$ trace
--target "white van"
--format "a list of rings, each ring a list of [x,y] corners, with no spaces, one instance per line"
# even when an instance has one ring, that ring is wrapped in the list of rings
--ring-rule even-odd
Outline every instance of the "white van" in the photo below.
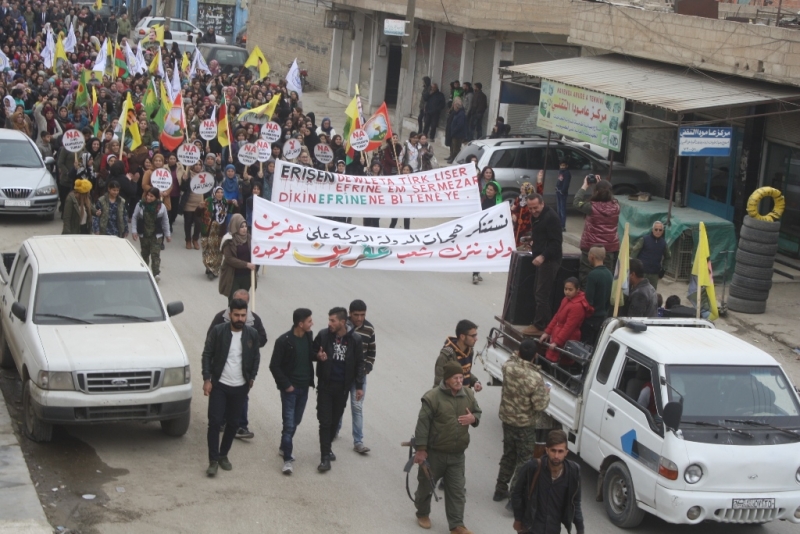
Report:
[[[108,236],[65,235],[33,237],[25,241],[17,254],[3,254],[3,264],[0,268],[0,316],[0,366],[7,368],[15,366],[23,382],[23,405],[26,435],[34,441],[50,441],[53,425],[159,420],[166,435],[178,436],[184,435],[189,426],[191,397],[190,370],[187,354],[169,318],[184,311],[181,301],[164,305],[153,276],[129,240]]]

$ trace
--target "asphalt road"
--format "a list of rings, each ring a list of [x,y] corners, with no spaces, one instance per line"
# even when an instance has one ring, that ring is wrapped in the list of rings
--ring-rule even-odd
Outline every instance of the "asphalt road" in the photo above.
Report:
[[[234,470],[207,479],[206,416],[207,402],[201,391],[200,356],[209,321],[227,302],[217,291],[217,283],[206,280],[199,251],[185,249],[181,234],[163,251],[161,288],[165,301],[183,300],[186,312],[172,319],[191,358],[194,390],[191,427],[184,437],[176,439],[163,435],[158,424],[126,424],[60,428],[53,443],[46,445],[25,444],[26,456],[51,524],[81,532],[124,533],[198,532],[335,533],[418,533],[413,505],[405,494],[403,468],[408,452],[399,445],[413,433],[421,395],[432,385],[434,361],[447,335],[452,335],[457,321],[467,317],[479,324],[479,334],[485,335],[502,309],[506,273],[483,273],[485,281],[474,287],[469,273],[450,274],[336,270],[303,268],[269,268],[260,276],[255,309],[266,325],[270,340],[262,352],[262,368],[250,397],[250,427],[256,438],[245,442],[236,440],[229,456]],[[290,478],[281,474],[282,459],[277,455],[280,433],[280,398],[267,367],[274,339],[290,328],[292,309],[305,306],[314,310],[315,331],[326,326],[328,309],[347,305],[355,297],[367,301],[367,316],[377,329],[377,358],[374,372],[369,377],[365,405],[365,443],[373,450],[367,457],[353,453],[348,405],[342,435],[333,445],[338,458],[328,474],[317,473],[319,457],[314,393],[295,438],[295,473]],[[477,397],[484,414],[479,428],[471,430],[472,442],[467,452],[467,490],[466,525],[476,533],[511,533],[512,514],[491,499],[502,449],[500,422],[497,415],[501,390],[488,386]],[[61,232],[60,222],[0,220],[0,251],[13,251],[30,235]],[[596,474],[584,465],[584,511],[588,533],[617,532],[594,499]],[[753,527],[705,524],[693,527],[673,526],[651,517],[632,532],[698,534],[749,532]],[[447,533],[443,503],[433,504],[432,532]],[[779,533],[798,532],[786,522],[764,525],[759,532]],[[16,408],[9,398],[17,392],[12,377],[4,376],[4,392],[13,417]],[[432,225],[434,221],[416,220],[414,227]],[[485,381],[486,375],[479,364],[475,373]],[[80,497],[88,493],[98,496],[91,502]],[[181,218],[175,228],[182,230]]]

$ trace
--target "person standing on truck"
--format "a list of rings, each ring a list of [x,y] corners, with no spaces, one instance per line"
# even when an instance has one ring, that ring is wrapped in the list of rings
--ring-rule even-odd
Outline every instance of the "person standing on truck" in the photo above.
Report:
[[[568,452],[567,435],[563,430],[553,430],[548,435],[546,443],[546,455],[539,459],[531,459],[519,470],[512,492],[511,500],[514,513],[513,529],[519,533],[530,534],[560,534],[562,523],[569,534],[574,523],[578,534],[584,534],[585,530],[581,506],[580,465],[566,458]]]
[[[658,314],[657,296],[656,291],[645,276],[643,263],[637,259],[631,259],[629,265],[629,286],[630,290],[627,316],[632,317],[638,317],[655,318]]]
[[[664,236],[664,224],[660,221],[654,221],[651,232],[643,237],[636,240],[631,248],[631,256],[636,258],[642,261],[644,268],[645,277],[649,280],[653,288],[657,290],[658,283],[663,274],[663,261],[671,259],[671,252]]]
[[[230,423],[237,428],[235,437],[241,439],[249,439],[254,437],[254,433],[249,430],[248,411],[249,393],[245,399],[244,405],[241,414],[241,419],[235,422]],[[267,333],[260,317],[254,312],[248,309],[245,325],[253,328],[258,332],[259,347],[262,348],[267,344]],[[230,310],[227,308],[218,313],[212,320],[207,333],[207,336],[215,326],[226,323],[230,323]],[[233,299],[240,299],[249,305],[250,296],[248,291],[244,289],[239,289],[233,293]],[[223,421],[223,426],[227,426],[228,421]]]
[[[521,332],[526,336],[540,336],[544,331],[552,317],[552,312],[550,303],[555,280],[561,265],[563,236],[560,219],[553,209],[545,205],[543,196],[537,192],[527,195],[526,203],[531,214],[531,252],[536,273],[534,295],[536,307],[533,324]]]
[[[573,201],[573,206],[585,215],[584,227],[581,236],[580,244],[581,254],[579,272],[579,279],[582,287],[586,286],[586,279],[591,268],[588,258],[588,250],[594,246],[602,246],[606,249],[605,265],[612,272],[615,266],[620,244],[618,229],[619,216],[621,210],[620,205],[613,195],[611,183],[606,180],[600,179],[599,175],[587,175],[584,179],[582,186],[575,195]],[[589,194],[590,178],[595,185],[593,193]]]
[[[445,488],[445,510],[451,534],[473,534],[464,525],[464,510],[466,498],[465,485],[465,451],[469,444],[469,426],[478,427],[481,415],[481,410],[472,391],[464,386],[465,377],[458,362],[450,361],[444,365],[441,383],[423,395],[415,431],[415,464],[428,463],[428,475],[421,466],[418,472],[418,487],[415,493],[416,514],[419,526],[425,529],[431,529],[430,515],[432,487],[432,481],[442,477]]]
[[[482,391],[482,384],[472,372],[473,366],[474,347],[478,337],[476,324],[471,321],[465,319],[458,322],[456,328],[456,336],[447,338],[436,361],[435,370],[434,387],[438,386],[443,379],[445,365],[450,362],[456,362],[462,367],[463,386],[474,389],[475,393]]]
[[[518,348],[502,366],[503,379],[499,414],[503,430],[503,451],[493,501],[498,502],[509,497],[509,484],[516,470],[532,457],[536,458],[542,455],[536,453],[536,424],[540,415],[549,404],[550,400],[549,391],[539,371],[539,367],[533,363],[538,349],[537,341],[525,338]]]
[[[588,258],[592,268],[587,277],[585,289],[586,300],[594,309],[594,313],[585,319],[581,329],[581,338],[584,343],[594,345],[599,333],[599,329],[608,315],[613,281],[613,276],[610,270],[604,265],[605,249],[601,246],[595,246],[589,249]]]
[[[161,193],[157,187],[151,187],[145,194],[143,199],[138,203],[132,217],[131,226],[131,231],[134,242],[141,237],[141,253],[145,264],[150,266],[156,281],[160,281],[160,257],[161,247],[165,239],[169,243],[171,239],[167,209],[160,199]]]
[[[549,361],[566,365],[571,365],[573,361],[560,355],[556,348],[564,346],[567,341],[574,340],[579,341],[581,337],[581,327],[585,319],[593,314],[594,310],[585,297],[585,293],[580,290],[578,279],[573,276],[565,280],[563,289],[565,296],[560,305],[559,309],[547,327],[545,333],[540,336],[539,341],[543,343],[550,342],[546,357]]]
[[[212,328],[206,339],[202,357],[203,393],[209,397],[207,438],[208,446],[209,466],[206,472],[211,478],[216,475],[219,467],[230,472],[232,466],[227,457],[237,430],[236,425],[226,425],[220,445],[219,430],[223,420],[233,421],[240,417],[249,390],[253,387],[260,363],[259,340],[258,332],[246,324],[248,312],[248,304],[240,299],[233,299],[229,306],[230,322],[220,324]]]

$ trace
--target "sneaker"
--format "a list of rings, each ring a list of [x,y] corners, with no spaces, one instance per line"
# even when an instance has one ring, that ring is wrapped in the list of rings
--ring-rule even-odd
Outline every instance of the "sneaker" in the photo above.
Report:
[[[321,472],[326,472],[331,470],[331,466],[330,459],[329,457],[324,457],[318,467],[318,471]]]
[[[479,273],[478,277],[478,281],[481,282],[483,281],[483,279],[481,275]]]
[[[283,463],[282,473],[285,475],[292,475],[293,471],[293,460],[288,460]]]
[[[369,452],[370,450],[371,449],[362,444],[364,443],[358,443],[354,445],[354,450],[358,453],[363,455]]]
[[[160,275],[155,275],[155,280],[158,284],[160,281]]]
[[[479,279],[478,275],[473,275],[472,279],[472,283],[477,285],[479,281]]]
[[[254,433],[250,431],[246,428],[239,428],[236,433],[235,437],[241,439],[249,439],[254,437]]]
[[[493,497],[493,501],[498,502],[500,502],[508,498],[509,496],[507,491],[495,491]]]
[[[211,461],[208,468],[206,472],[207,476],[212,477],[216,476],[218,469],[219,465],[217,461]]]
[[[332,451],[328,456],[331,462],[332,461],[336,461],[336,457],[334,453]]]
[[[219,467],[220,467],[224,470],[228,471],[232,470],[232,465],[229,461],[227,457],[228,456],[221,456],[218,460]]]

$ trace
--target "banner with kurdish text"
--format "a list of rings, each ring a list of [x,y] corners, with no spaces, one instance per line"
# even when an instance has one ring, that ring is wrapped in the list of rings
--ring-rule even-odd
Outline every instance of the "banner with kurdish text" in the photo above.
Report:
[[[481,210],[480,194],[475,166],[468,164],[443,168],[406,175],[378,176],[358,176],[341,174],[298,165],[278,159],[275,166],[271,201],[304,213],[322,216],[368,217],[459,217],[477,212]]]
[[[583,141],[594,144],[619,152],[621,148],[622,135],[625,107],[625,99],[543,79],[541,83],[541,88],[537,126]]]
[[[301,213],[254,196],[252,238],[252,262],[256,264],[329,268],[345,268],[449,272],[508,272],[510,255],[516,249],[509,204],[505,202],[484,211],[479,211],[432,228],[413,230],[365,227],[337,222]]]

